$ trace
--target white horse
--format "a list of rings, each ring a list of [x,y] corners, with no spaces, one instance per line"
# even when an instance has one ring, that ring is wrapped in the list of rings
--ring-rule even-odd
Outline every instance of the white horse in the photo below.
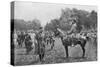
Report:
[[[35,33],[29,33],[29,34],[31,38],[32,44],[33,42],[32,47],[35,47],[35,43],[36,41],[35,37]]]

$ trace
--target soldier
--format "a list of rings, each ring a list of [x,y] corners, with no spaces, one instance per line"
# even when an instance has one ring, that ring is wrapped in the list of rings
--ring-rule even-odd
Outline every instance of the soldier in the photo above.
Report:
[[[36,46],[35,44],[36,48],[35,46],[36,54],[39,54],[40,61],[43,59],[45,51],[45,47],[43,39],[45,37],[42,36],[43,30],[43,29],[44,28],[40,27],[38,32],[37,33],[35,37],[37,41]]]
[[[76,31],[77,26],[77,22],[76,19],[73,19],[71,26],[71,28],[68,32],[69,36],[71,33],[72,37],[76,37],[77,29]]]

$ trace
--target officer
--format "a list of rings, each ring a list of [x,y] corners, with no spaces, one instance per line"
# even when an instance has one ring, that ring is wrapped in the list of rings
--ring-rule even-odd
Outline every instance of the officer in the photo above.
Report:
[[[73,19],[72,21],[71,28],[68,32],[69,35],[72,35],[72,37],[75,37],[77,32],[77,28],[76,30],[77,26],[77,22],[76,19]]]

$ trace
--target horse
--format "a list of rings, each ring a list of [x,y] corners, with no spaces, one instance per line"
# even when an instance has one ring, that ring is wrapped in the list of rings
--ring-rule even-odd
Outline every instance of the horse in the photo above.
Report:
[[[41,62],[43,58],[45,53],[45,47],[44,36],[40,35],[40,34],[36,32],[34,33],[27,33],[25,36],[25,41],[24,39],[26,51],[26,55],[30,53],[29,52],[33,49],[34,46],[35,48],[35,53],[33,53],[39,55],[39,58]]]
[[[90,38],[85,35],[78,38],[76,37],[72,37],[69,35],[70,36],[66,35],[66,36],[62,34],[64,32],[59,31],[59,34],[55,35],[58,36],[60,39],[61,37],[61,40],[66,52],[66,58],[70,57],[69,56],[68,51],[68,46],[73,46],[80,45],[82,49],[83,53],[82,56],[84,59],[85,55],[85,46],[87,42],[89,39]]]
[[[30,54],[28,53],[33,49],[32,45],[33,43],[30,35],[28,34],[26,34],[25,37],[25,41],[23,42],[25,42],[26,54]]]

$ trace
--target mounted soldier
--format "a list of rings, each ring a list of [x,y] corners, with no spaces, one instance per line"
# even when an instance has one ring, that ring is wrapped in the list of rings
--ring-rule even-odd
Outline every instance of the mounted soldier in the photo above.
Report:
[[[71,35],[72,37],[76,37],[77,31],[77,20],[75,19],[73,19],[71,23],[71,28],[68,32],[68,35]]]

